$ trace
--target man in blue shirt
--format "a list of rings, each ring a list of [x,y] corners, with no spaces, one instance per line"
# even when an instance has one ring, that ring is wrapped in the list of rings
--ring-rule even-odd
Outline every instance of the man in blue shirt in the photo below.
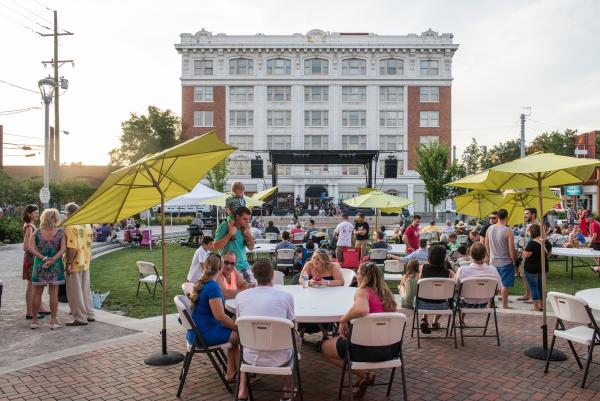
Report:
[[[392,259],[399,260],[403,263],[407,264],[410,260],[415,259],[421,261],[428,261],[428,248],[427,250],[428,240],[426,239],[419,239],[419,249],[413,252],[406,256],[402,257],[397,256],[388,254],[388,258]]]
[[[276,255],[278,250],[283,249],[290,249],[295,250],[296,246],[291,242],[289,241],[291,236],[289,232],[285,230],[282,234],[282,241],[276,245],[275,249]],[[284,260],[277,258],[277,262],[280,263],[293,263],[293,258],[289,260]]]
[[[237,209],[233,219],[221,223],[216,230],[215,241],[213,246],[215,250],[222,250],[222,252],[231,251],[236,255],[237,260],[236,269],[241,272],[245,280],[250,283],[254,283],[247,257],[247,249],[251,251],[254,247],[254,240],[251,234],[249,225],[251,217],[251,211],[247,207],[243,206]]]

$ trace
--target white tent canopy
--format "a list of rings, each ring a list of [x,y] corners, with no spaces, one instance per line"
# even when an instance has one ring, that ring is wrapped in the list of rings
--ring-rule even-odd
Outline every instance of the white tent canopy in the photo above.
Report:
[[[198,183],[192,190],[192,191],[186,194],[170,200],[165,203],[165,208],[169,207],[173,207],[193,205],[199,205],[201,201],[213,198],[222,195],[222,193],[214,190],[200,183]]]

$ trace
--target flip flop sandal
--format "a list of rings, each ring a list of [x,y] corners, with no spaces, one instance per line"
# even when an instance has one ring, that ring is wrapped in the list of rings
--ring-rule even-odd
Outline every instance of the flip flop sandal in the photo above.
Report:
[[[422,321],[420,325],[420,328],[423,334],[431,334],[431,329],[430,329],[428,324],[426,321]]]

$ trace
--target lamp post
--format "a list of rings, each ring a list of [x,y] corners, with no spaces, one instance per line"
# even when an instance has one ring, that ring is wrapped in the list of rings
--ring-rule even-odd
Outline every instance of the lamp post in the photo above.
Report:
[[[49,123],[49,109],[56,87],[56,82],[50,77],[46,77],[38,81],[38,84],[45,107],[45,123],[44,130],[45,128],[44,145],[44,164],[43,187],[40,192],[40,202],[41,200],[45,209],[49,206],[50,193],[49,190],[49,178],[51,154],[52,150],[49,145],[50,140]]]

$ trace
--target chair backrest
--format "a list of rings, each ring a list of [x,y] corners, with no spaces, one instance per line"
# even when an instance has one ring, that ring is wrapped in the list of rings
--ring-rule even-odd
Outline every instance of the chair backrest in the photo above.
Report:
[[[278,240],[278,236],[277,233],[273,232],[268,232],[266,233],[265,234],[265,238],[270,241],[274,241]]]
[[[202,230],[202,235],[205,236],[212,237],[213,235],[211,230]]]
[[[296,241],[302,241],[305,237],[305,233],[303,232],[300,232],[293,234],[293,240]]]
[[[457,242],[460,244],[466,244],[468,240],[468,235],[457,235]]]
[[[194,330],[194,324],[191,318],[191,311],[192,305],[190,300],[186,296],[182,295],[178,295],[174,297],[174,302],[176,306],[183,327],[189,330]]]
[[[565,247],[564,246],[567,240],[567,238],[563,236],[560,236],[554,241],[553,246],[561,247]]]
[[[495,295],[498,284],[497,278],[492,277],[472,277],[461,280],[461,289],[460,291],[461,297],[476,299],[490,299]]]
[[[293,260],[294,256],[294,249],[280,249],[278,250],[277,251],[277,259],[280,260]]]
[[[184,282],[181,286],[183,294],[187,296],[190,296],[193,290],[194,284],[190,282]]]
[[[285,277],[284,273],[278,270],[274,270],[273,284],[285,285]]]
[[[344,286],[349,287],[352,283],[353,280],[356,275],[356,274],[353,270],[346,268],[342,268],[342,272],[344,280]]]
[[[384,260],[387,258],[388,250],[386,249],[371,249],[369,252],[369,259],[372,260]]]
[[[417,297],[420,298],[435,300],[446,300],[454,296],[455,282],[452,278],[425,278],[418,281],[418,286]]]
[[[151,230],[143,230],[142,235],[141,245],[150,245],[151,243],[151,234],[152,236]]]
[[[591,319],[588,313],[586,306],[588,305],[586,301],[576,296],[558,292],[548,292],[547,297],[556,316],[560,319],[569,322],[584,324],[591,323]]]
[[[260,351],[273,351],[293,348],[292,336],[293,322],[287,319],[271,317],[253,316],[244,316],[236,318],[236,324],[238,329],[240,344],[244,347]]]
[[[424,232],[426,233],[421,233],[420,235],[420,239],[428,239],[428,240],[432,238],[432,233],[430,232]]]
[[[401,261],[397,260],[386,260],[384,263],[384,271],[386,271],[392,273],[404,273],[404,265]]]
[[[345,268],[356,268],[359,266],[360,262],[360,249],[350,248],[343,250],[343,256],[342,267]]]
[[[351,320],[352,328],[350,339],[351,344],[367,346],[385,346],[398,343],[402,340],[407,318],[403,313],[395,312],[390,312],[386,313],[373,313],[361,318]]]
[[[137,261],[136,264],[138,268],[140,274],[145,275],[143,276],[154,275],[158,275],[154,264],[150,262],[142,261]]]
[[[255,243],[258,244],[269,244],[270,242],[270,240],[268,239],[258,238],[260,239],[255,239]]]

